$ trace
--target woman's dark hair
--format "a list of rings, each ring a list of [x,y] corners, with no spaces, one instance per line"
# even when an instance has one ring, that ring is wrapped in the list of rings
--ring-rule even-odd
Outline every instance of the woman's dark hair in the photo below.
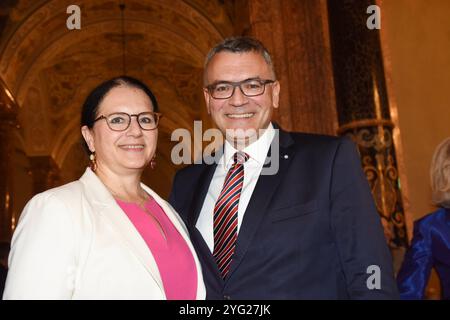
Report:
[[[142,90],[151,100],[153,107],[153,112],[158,112],[159,110],[157,101],[153,93],[148,86],[139,80],[128,76],[119,76],[102,83],[92,90],[92,91],[87,97],[82,107],[81,122],[81,127],[86,125],[90,130],[93,126],[97,115],[98,108],[104,98],[113,88],[122,86],[134,88]],[[90,151],[83,138],[83,146],[89,155]]]
[[[134,78],[127,76],[121,76],[109,80],[98,85],[88,96],[85,101],[83,105],[81,119],[81,126],[85,125],[89,128],[92,128],[97,115],[98,108],[102,101],[109,91],[116,87],[120,87],[120,86],[136,88],[142,90],[150,99],[152,103],[154,112],[158,112],[158,106],[157,101],[154,95],[150,89],[145,84],[138,80]]]

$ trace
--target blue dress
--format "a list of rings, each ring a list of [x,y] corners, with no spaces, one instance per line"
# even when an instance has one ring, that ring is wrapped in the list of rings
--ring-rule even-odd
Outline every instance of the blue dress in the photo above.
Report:
[[[400,293],[401,299],[423,299],[425,290],[430,274],[432,268],[434,267],[440,279],[443,299],[450,299],[450,209],[444,209],[442,208],[418,220],[414,224],[414,233],[411,246],[406,253],[405,258],[400,271],[397,277],[397,281]]]

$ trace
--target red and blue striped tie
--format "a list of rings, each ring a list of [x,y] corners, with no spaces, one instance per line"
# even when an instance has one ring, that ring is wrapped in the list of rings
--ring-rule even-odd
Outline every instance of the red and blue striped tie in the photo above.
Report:
[[[238,217],[238,211],[239,201],[244,179],[244,163],[248,160],[249,156],[245,153],[241,152],[236,152],[233,157],[234,161],[233,165],[229,170],[225,179],[224,185],[214,208],[214,249],[213,254],[223,278],[228,274],[235,247],[237,237]]]

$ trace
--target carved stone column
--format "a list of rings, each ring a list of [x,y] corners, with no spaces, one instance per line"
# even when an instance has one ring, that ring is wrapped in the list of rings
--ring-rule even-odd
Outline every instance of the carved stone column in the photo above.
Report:
[[[334,92],[331,56],[329,44],[329,35],[327,5],[326,0],[240,0],[235,2],[235,34],[253,36],[262,41],[271,53],[273,58],[276,72],[281,85],[280,102],[280,107],[275,113],[275,119],[284,128],[289,130],[328,134],[336,135],[337,121]]]
[[[15,130],[16,120],[16,103],[10,92],[2,80],[0,78],[0,241],[10,241],[13,229],[13,209],[11,192],[12,188],[12,177],[10,174],[11,170],[10,166],[11,148],[10,144],[12,131]]]
[[[381,217],[388,243],[393,253],[397,252],[399,256],[394,255],[397,270],[404,249],[407,245],[407,238],[400,183],[398,174],[396,158],[396,151],[392,136],[393,124],[390,117],[389,103],[386,88],[379,34],[377,29],[371,30],[367,28],[366,23],[369,16],[366,12],[368,7],[374,3],[370,0],[328,0],[330,30],[336,94],[336,101],[339,123],[339,134],[349,136],[357,143],[363,167],[372,190],[377,209]]]
[[[35,156],[29,157],[30,163],[30,167],[28,173],[32,176],[33,184],[33,195],[44,191],[50,188],[55,187],[59,184],[60,178],[59,168],[51,156]]]

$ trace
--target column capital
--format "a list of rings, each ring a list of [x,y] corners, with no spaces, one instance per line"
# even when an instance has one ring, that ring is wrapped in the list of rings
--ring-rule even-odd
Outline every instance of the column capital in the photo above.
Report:
[[[13,126],[17,124],[17,110],[18,106],[15,99],[3,80],[0,77],[0,127],[3,127],[9,125]]]

